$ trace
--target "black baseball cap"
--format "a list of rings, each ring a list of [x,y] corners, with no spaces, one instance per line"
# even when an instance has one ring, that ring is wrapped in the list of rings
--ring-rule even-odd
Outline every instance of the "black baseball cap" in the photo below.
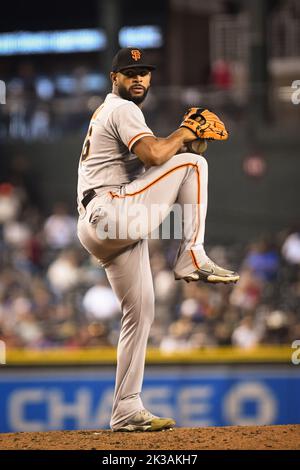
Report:
[[[112,63],[112,72],[119,72],[126,69],[135,67],[144,68],[149,70],[153,70],[156,68],[154,65],[150,65],[147,59],[147,55],[143,49],[132,47],[127,47],[119,50],[118,52],[114,57]]]

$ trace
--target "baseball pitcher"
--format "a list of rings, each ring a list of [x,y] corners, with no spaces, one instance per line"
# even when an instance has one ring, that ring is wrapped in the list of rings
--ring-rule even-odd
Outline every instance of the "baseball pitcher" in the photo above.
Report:
[[[176,280],[232,283],[240,279],[238,274],[217,265],[207,257],[204,247],[205,222],[207,207],[207,187],[208,173],[207,162],[203,156],[190,152],[179,153],[183,147],[198,139],[212,140],[225,140],[228,136],[223,122],[209,110],[201,108],[192,108],[187,111],[179,128],[166,138],[157,138],[146,123],[141,109],[150,87],[151,73],[156,67],[148,63],[144,50],[128,47],[120,50],[113,59],[111,76],[112,90],[92,116],[80,159],[78,173],[78,236],[85,249],[97,258],[104,268],[112,288],[120,302],[122,311],[121,329],[117,353],[117,365],[115,391],[110,425],[113,431],[152,431],[172,428],[175,424],[174,419],[155,416],[143,407],[141,396],[147,340],[154,315],[154,298],[152,274],[150,267],[147,236],[166,218],[174,204],[178,204],[182,209],[183,236],[174,263],[174,275]],[[140,230],[133,230],[130,222],[138,223]]]

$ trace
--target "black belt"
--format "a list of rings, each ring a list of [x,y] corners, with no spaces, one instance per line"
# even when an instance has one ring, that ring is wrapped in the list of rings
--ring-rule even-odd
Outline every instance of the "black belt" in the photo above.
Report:
[[[86,209],[86,208],[89,203],[97,194],[94,190],[90,190],[84,197],[81,202],[84,208]]]

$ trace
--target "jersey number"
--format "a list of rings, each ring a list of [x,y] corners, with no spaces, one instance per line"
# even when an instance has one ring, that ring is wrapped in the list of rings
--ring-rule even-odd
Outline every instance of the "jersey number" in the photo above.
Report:
[[[84,143],[81,156],[81,161],[85,161],[89,154],[90,145],[90,141],[89,137],[91,137],[92,133],[92,126],[90,126],[85,140]]]

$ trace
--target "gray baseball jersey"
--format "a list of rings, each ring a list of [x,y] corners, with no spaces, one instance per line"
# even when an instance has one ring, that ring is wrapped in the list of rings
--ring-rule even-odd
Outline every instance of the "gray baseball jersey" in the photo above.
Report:
[[[123,99],[115,94],[109,93],[104,102],[95,112],[92,118],[83,147],[78,170],[78,200],[81,201],[84,195],[88,190],[111,185],[120,185],[131,181],[144,172],[144,166],[141,160],[131,152],[132,146],[141,138],[148,135],[153,135],[151,129],[146,125],[143,113],[137,105],[130,101]]]

